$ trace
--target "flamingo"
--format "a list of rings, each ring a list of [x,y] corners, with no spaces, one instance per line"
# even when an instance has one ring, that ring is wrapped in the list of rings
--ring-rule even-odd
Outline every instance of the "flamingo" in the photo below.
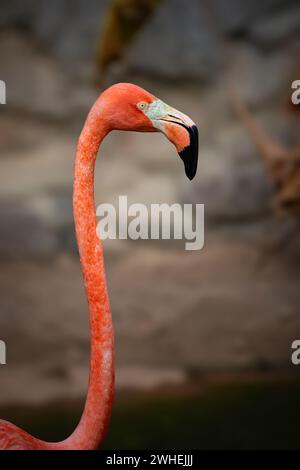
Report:
[[[61,442],[46,442],[34,437],[10,422],[0,420],[0,449],[29,450],[93,450],[99,447],[107,431],[111,413],[114,390],[114,343],[113,328],[104,265],[102,245],[96,233],[96,222],[94,202],[94,170],[96,158],[102,140],[111,130],[120,130],[146,132],[162,131],[175,146],[184,164],[186,176],[191,180],[196,175],[198,155],[198,131],[194,123],[189,117],[173,108],[138,86],[128,83],[119,83],[111,86],[100,95],[90,111],[78,141],[75,165],[73,196],[73,206],[76,235],[85,288],[89,307],[91,346],[89,382],[88,391],[83,413],[78,425],[70,436]]]

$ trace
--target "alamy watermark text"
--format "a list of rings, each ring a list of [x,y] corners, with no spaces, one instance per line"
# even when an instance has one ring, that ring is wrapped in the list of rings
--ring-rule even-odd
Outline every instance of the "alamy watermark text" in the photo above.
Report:
[[[2,340],[0,340],[0,365],[5,365],[6,363],[6,343]]]
[[[96,211],[96,215],[100,218],[97,227],[97,234],[102,240],[109,239],[130,239],[135,240],[142,239],[144,240],[149,239],[156,240],[161,239],[166,240],[168,239],[185,240],[185,250],[199,250],[203,248],[204,244],[204,204],[185,204],[181,205],[176,203],[170,205],[166,203],[145,205],[141,203],[128,204],[127,196],[119,196],[118,207],[108,203],[99,205]]]
[[[0,80],[0,104],[6,104],[6,85],[4,81],[2,80]]]

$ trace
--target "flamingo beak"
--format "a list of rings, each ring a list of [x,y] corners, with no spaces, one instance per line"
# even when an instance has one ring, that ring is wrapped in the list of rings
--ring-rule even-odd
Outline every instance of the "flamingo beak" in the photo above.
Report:
[[[198,157],[198,149],[199,143],[198,130],[194,122],[189,117],[159,100],[155,100],[149,107],[147,114],[156,128],[165,134],[168,139],[174,144],[180,157],[184,163],[185,173],[189,180],[192,180],[195,176],[197,171]]]
[[[198,130],[195,124],[185,128],[189,134],[189,144],[182,149],[178,153],[184,164],[185,172],[186,176],[191,180],[195,177],[197,171],[198,159],[198,153],[199,137]]]

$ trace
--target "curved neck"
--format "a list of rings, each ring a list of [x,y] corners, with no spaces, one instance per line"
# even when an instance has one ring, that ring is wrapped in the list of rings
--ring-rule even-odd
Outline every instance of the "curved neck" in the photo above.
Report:
[[[105,435],[110,417],[113,397],[114,383],[114,343],[112,322],[106,283],[102,245],[96,234],[96,220],[94,202],[94,170],[97,153],[100,145],[108,130],[105,125],[105,121],[101,117],[101,97],[91,109],[79,139],[75,164],[75,173],[73,199],[73,206],[77,240],[84,281],[89,308],[90,322],[91,347],[89,384],[87,398],[81,420],[72,435],[63,442],[64,448],[89,449],[96,449]]]

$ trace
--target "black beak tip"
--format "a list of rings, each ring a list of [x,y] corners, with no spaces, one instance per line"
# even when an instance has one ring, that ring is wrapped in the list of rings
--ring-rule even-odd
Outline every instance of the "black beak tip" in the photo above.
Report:
[[[190,181],[195,177],[197,171],[198,157],[198,144],[199,140],[198,135],[198,128],[194,125],[187,128],[190,136],[190,144],[182,150],[179,154],[180,157],[183,161],[185,169],[185,173]]]
[[[190,173],[186,171],[186,173],[185,171],[186,175],[191,182],[195,176],[196,173],[191,173],[190,175]]]

